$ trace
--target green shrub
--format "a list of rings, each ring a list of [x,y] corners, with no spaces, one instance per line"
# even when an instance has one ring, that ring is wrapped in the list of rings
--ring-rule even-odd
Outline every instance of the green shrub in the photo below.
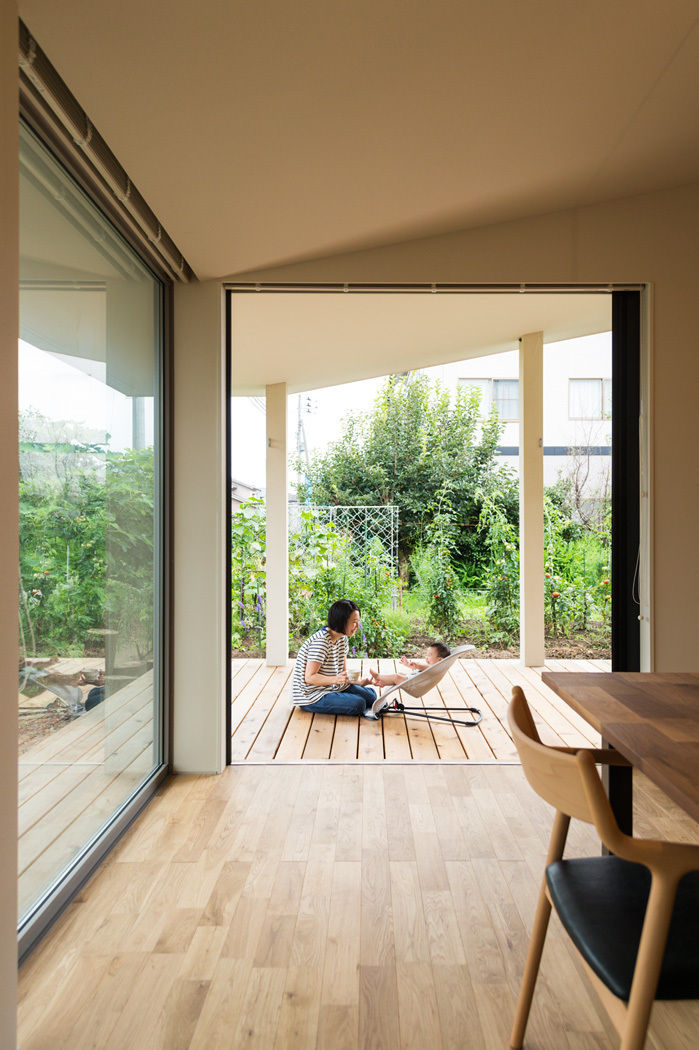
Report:
[[[411,565],[424,606],[426,622],[437,631],[448,636],[457,633],[462,621],[460,580],[455,560],[457,549],[457,527],[449,490],[446,486],[438,494],[436,499],[431,505],[432,519],[425,531],[425,540],[415,551],[411,560]]]

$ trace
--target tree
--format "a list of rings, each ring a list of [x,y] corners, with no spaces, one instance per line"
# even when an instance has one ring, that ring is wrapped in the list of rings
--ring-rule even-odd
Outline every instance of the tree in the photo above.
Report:
[[[497,466],[497,446],[503,428],[494,412],[484,422],[479,419],[479,391],[460,386],[453,394],[444,385],[418,372],[402,377],[388,377],[369,412],[344,418],[342,436],[325,450],[313,456],[298,489],[299,501],[320,504],[396,504],[400,513],[399,553],[403,565],[417,545],[425,540],[437,492],[448,489],[454,510],[455,555],[469,575],[480,575],[489,559],[483,536],[478,528],[483,494],[496,489],[513,520],[517,517],[517,492],[512,477]]]
[[[111,452],[91,444],[74,443],[56,450],[50,442],[41,442],[39,469],[22,470],[19,488],[20,575],[20,625],[26,645],[45,656],[59,650],[82,652],[87,630],[107,624],[120,632],[120,645],[148,657],[153,645],[153,551],[154,461],[152,449]],[[33,442],[31,455],[35,455],[38,444]]]

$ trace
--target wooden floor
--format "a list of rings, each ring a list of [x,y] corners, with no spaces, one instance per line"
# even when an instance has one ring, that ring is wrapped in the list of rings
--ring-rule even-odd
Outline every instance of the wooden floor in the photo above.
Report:
[[[23,753],[19,759],[19,866],[19,916],[24,912],[71,861],[143,779],[153,766],[153,680],[151,671],[108,697],[103,703],[75,719]]]
[[[442,682],[423,699],[426,706],[463,708],[468,706],[479,708],[484,718],[478,727],[470,728],[400,714],[386,715],[379,721],[311,713],[291,706],[289,691],[293,662],[284,667],[270,668],[260,659],[233,660],[231,715],[231,762],[272,762],[321,761],[342,762],[465,762],[512,762],[518,759],[504,718],[513,684],[520,684],[541,721],[544,743],[599,747],[599,736],[541,681],[541,670],[602,671],[612,669],[609,661],[549,660],[545,668],[529,669],[514,660],[462,660],[454,664]],[[389,674],[400,668],[394,660],[353,661],[348,666],[365,674],[369,665]],[[405,705],[422,702],[405,696]]]
[[[544,739],[548,743],[596,744],[593,731],[541,682],[539,674],[512,661],[461,661],[425,700],[429,704],[480,706],[484,715],[480,727],[471,729],[399,716],[385,717],[381,722],[313,714],[290,708],[288,688],[292,664],[285,668],[267,668],[260,659],[233,663],[232,752],[233,762],[381,761],[508,762],[517,760],[504,718],[512,682],[521,683],[541,720]],[[103,704],[80,716],[24,752],[19,758],[19,915],[23,914],[143,779],[153,765],[153,707],[152,674],[148,673],[123,688]],[[51,669],[69,675],[89,664],[90,660],[64,660]],[[47,692],[21,704],[42,709],[56,698]],[[603,666],[578,660],[564,665],[568,669],[598,670]],[[384,671],[395,670],[394,661],[373,662]],[[551,661],[549,667],[563,670],[564,662]],[[361,670],[361,660],[352,665]]]
[[[20,971],[19,1044],[23,1050],[238,1050],[448,1050],[502,1050],[506,1047],[551,824],[551,810],[530,791],[517,765],[409,764],[232,766],[219,777],[174,776],[134,825]],[[602,1050],[619,1044],[555,919],[545,949],[526,1043],[528,1050]],[[699,1042],[699,1005],[676,1003],[655,1006],[647,1050],[695,1050]],[[639,777],[636,787],[638,833],[697,841],[697,827]],[[569,854],[596,854],[599,845],[589,828],[573,825]]]

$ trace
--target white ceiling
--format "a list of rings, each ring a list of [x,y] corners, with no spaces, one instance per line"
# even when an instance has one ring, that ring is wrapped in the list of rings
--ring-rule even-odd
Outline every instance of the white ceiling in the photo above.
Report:
[[[520,0],[241,0],[120,0],[119,5],[83,0],[20,0],[20,14],[201,279],[229,275],[279,263],[489,223],[695,181],[699,176],[699,41],[697,0],[539,0],[525,3]]]
[[[490,294],[234,293],[232,297],[232,388],[235,395],[264,395],[266,385],[285,381],[291,393],[517,349],[519,336],[542,330],[547,343],[611,330],[611,296],[604,294]]]

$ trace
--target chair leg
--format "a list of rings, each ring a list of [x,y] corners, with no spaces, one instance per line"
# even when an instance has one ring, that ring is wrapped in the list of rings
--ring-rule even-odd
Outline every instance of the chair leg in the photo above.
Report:
[[[521,1050],[532,1001],[551,912],[551,905],[546,894],[545,877],[540,892],[520,990],[510,1040],[510,1050]]]
[[[652,883],[634,974],[620,1050],[643,1050],[663,959],[676,893],[676,880],[664,880],[655,872]]]
[[[546,877],[544,873],[531,937],[510,1040],[510,1050],[521,1050],[530,1010],[551,911],[551,904],[546,893]],[[554,822],[546,862],[546,866],[562,858],[570,822],[570,817],[557,810]]]

